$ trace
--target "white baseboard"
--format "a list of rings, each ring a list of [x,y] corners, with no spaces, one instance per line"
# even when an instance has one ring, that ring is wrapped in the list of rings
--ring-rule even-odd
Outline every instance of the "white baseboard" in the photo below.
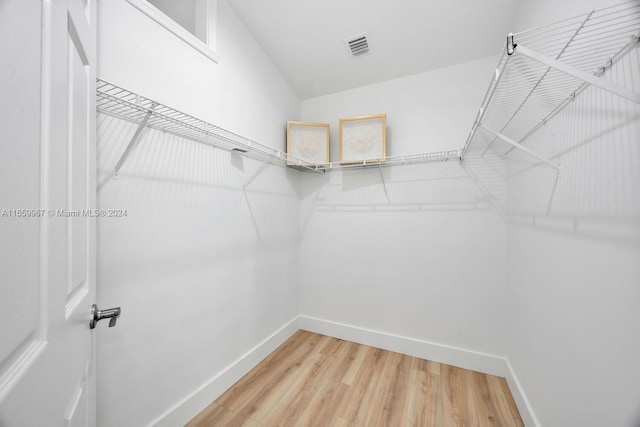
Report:
[[[300,328],[306,330],[375,347],[450,365],[503,377],[507,375],[508,369],[503,357],[488,354],[466,349],[449,346],[373,330],[306,316],[300,316]]]
[[[435,343],[368,329],[307,316],[299,316],[299,328],[305,330],[379,348],[479,372],[502,377],[506,379],[524,423],[528,427],[541,427],[513,370],[507,359],[503,357],[452,346]]]
[[[186,397],[155,420],[149,425],[155,427],[172,427],[184,425],[204,409],[217,398],[295,333],[299,328],[298,322],[300,318],[296,317],[285,325],[211,379],[198,389]]]
[[[508,359],[504,359],[508,369],[508,374],[505,378],[507,382],[512,395],[515,401],[525,426],[530,427],[539,427],[541,426],[527,398],[523,388],[516,375]]]

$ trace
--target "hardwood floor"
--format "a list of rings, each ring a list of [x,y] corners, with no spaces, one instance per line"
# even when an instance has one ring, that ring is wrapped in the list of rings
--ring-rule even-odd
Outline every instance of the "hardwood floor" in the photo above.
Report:
[[[217,426],[265,426],[378,427],[427,426],[524,426],[504,379],[329,337],[305,331],[299,331],[190,422],[187,427]]]

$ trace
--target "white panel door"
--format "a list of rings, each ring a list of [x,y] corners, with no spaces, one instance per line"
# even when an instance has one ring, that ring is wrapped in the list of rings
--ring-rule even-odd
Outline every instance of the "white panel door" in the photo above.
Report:
[[[95,298],[95,218],[90,216],[96,205],[95,160],[95,93],[96,5],[94,0],[0,0],[0,317],[0,427],[73,426],[95,426],[95,389],[94,336],[89,327],[88,313]]]

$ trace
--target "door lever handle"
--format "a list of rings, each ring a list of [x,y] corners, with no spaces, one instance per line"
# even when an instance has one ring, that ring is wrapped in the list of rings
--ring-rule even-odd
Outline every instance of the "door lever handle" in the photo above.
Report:
[[[121,313],[121,308],[119,307],[102,310],[99,310],[96,304],[93,304],[91,308],[90,319],[90,329],[94,329],[98,321],[109,318],[109,327],[115,327],[117,319]]]

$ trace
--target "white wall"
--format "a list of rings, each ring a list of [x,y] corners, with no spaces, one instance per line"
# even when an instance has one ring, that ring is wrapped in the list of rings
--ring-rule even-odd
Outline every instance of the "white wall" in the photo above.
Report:
[[[333,161],[339,160],[339,118],[385,113],[387,117],[387,155],[402,155],[460,149],[465,141],[491,77],[498,56],[496,56],[430,71],[302,101],[302,117],[303,121],[329,123],[331,128],[331,157]]]
[[[98,426],[138,426],[151,424],[298,315],[298,199],[292,183],[297,172],[272,165],[246,189],[242,188],[260,166],[258,161],[232,155],[154,131],[148,131],[121,171],[119,178],[106,181],[99,192],[99,207],[127,209],[127,217],[100,220],[98,230],[98,302],[101,307],[122,306],[122,315],[115,329],[98,328]],[[123,0],[100,1],[99,18],[99,77],[279,149],[284,149],[286,120],[299,119],[300,105],[298,98],[224,1],[220,2],[218,40],[220,61],[217,65],[164,29]],[[133,134],[135,125],[100,115],[98,129],[100,182],[113,167]],[[209,402],[217,396],[209,392]]]
[[[557,22],[564,19],[588,13],[595,9],[600,9],[627,2],[632,3],[637,0],[564,0],[560,1],[546,0],[541,0],[534,2],[522,1],[516,13],[512,32],[518,32]]]
[[[302,315],[404,337],[496,355],[504,354],[504,318],[506,239],[505,225],[496,208],[504,202],[504,183],[501,173],[502,163],[491,158],[483,159],[473,152],[462,165],[455,161],[383,168],[329,173],[324,176],[305,176],[301,204],[300,309]],[[387,112],[391,154],[405,154],[462,148],[488,83],[496,58],[480,60],[304,101],[302,120],[331,123],[334,159],[336,152],[338,118]]]
[[[190,47],[124,1],[101,1],[98,49],[100,53],[99,77],[192,115],[284,151],[286,128],[282,123],[300,117],[300,103],[298,97],[225,1],[219,3],[218,31],[220,39],[216,48],[221,58],[217,65]]]
[[[546,426],[636,426],[640,424],[640,371],[637,363],[640,358],[640,315],[640,191],[640,107],[591,87],[528,141],[527,146],[561,164],[561,174],[555,185],[555,173],[546,167],[537,167],[507,180],[510,219],[508,227],[508,263],[510,335],[507,356],[541,425]],[[518,20],[518,31],[611,4],[602,1],[524,2]],[[640,52],[637,48],[630,57],[617,65],[607,77],[621,85],[640,81]],[[509,175],[521,171],[532,164],[530,160],[514,153],[508,160]]]

